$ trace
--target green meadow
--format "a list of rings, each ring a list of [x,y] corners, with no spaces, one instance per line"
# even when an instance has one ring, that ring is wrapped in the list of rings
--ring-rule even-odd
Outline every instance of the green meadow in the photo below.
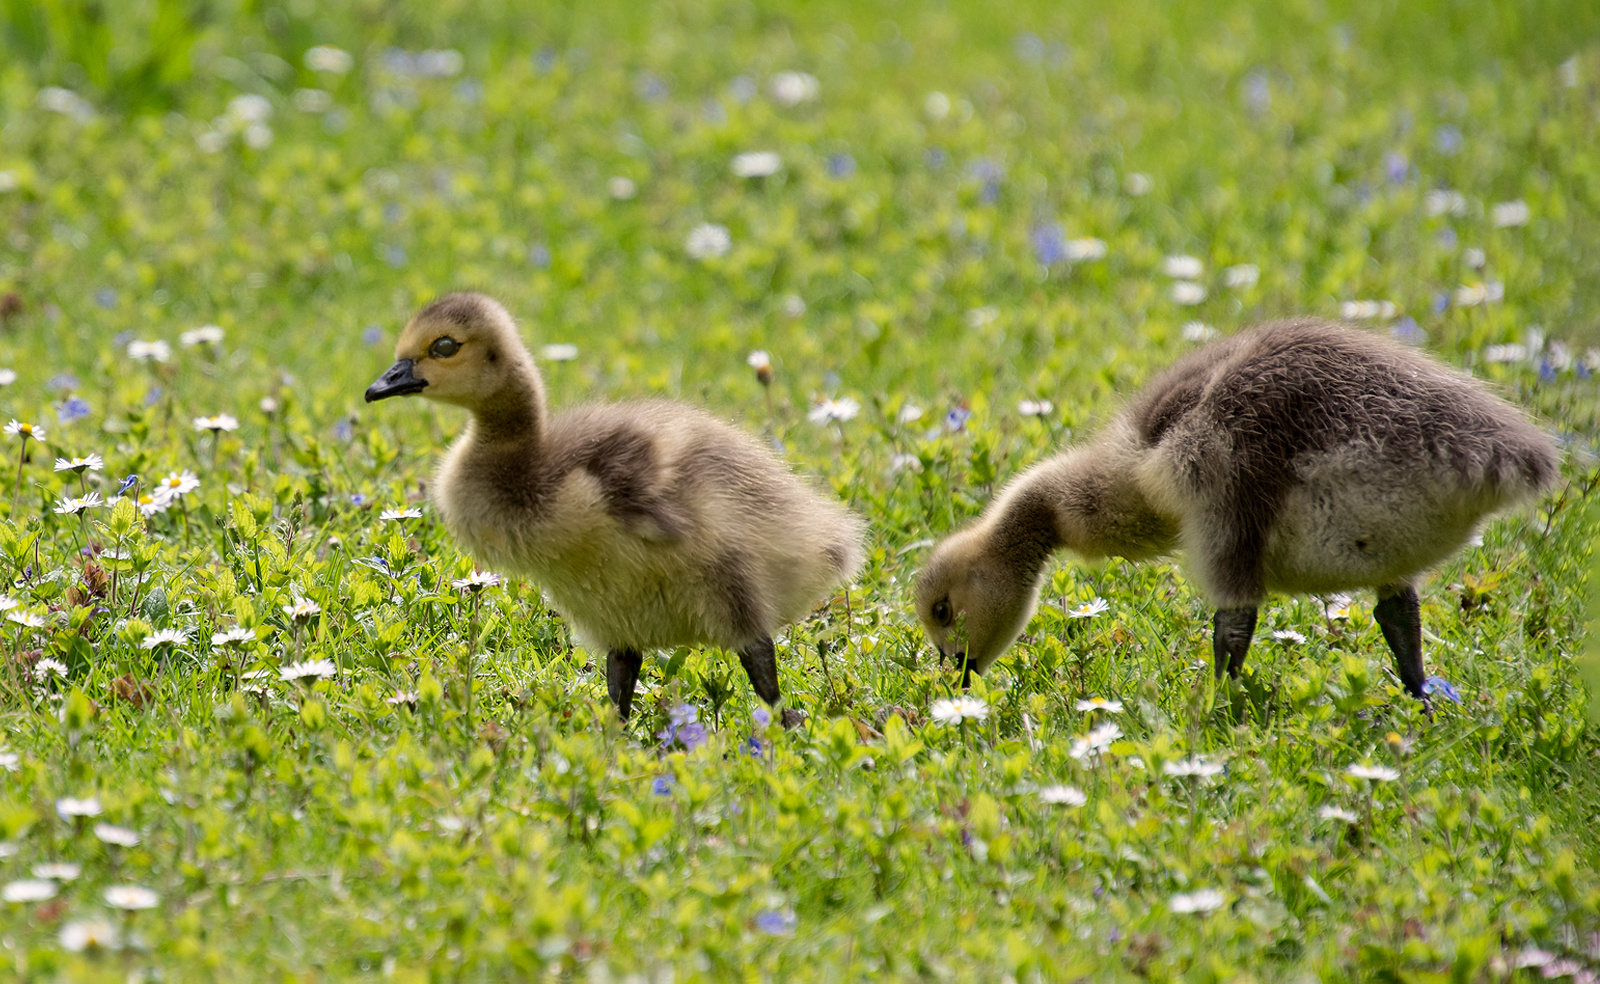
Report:
[[[1510,0],[997,3],[618,2],[0,1],[0,422],[0,722],[0,977],[22,981],[1484,981],[1600,978],[1600,752],[1586,672],[1600,401],[1600,5]],[[1210,667],[1210,613],[1180,563],[1058,563],[1023,639],[950,711],[959,679],[922,638],[908,590],[931,542],[976,515],[1010,476],[1093,430],[1158,369],[1212,337],[1290,313],[1347,318],[1467,369],[1531,412],[1563,445],[1562,485],[1537,505],[1499,518],[1421,586],[1433,717],[1403,694],[1366,596],[1274,600],[1239,682],[1217,686]],[[762,437],[872,524],[861,576],[777,640],[782,690],[808,720],[789,732],[766,720],[733,654],[693,648],[647,655],[632,720],[616,721],[602,669],[528,582],[483,585],[426,500],[435,458],[466,420],[420,399],[363,403],[411,312],[452,288],[490,292],[517,316],[556,406],[657,395],[696,403]]]

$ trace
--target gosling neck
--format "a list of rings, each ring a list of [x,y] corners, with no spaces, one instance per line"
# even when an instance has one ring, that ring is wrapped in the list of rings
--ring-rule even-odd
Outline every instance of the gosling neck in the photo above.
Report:
[[[541,377],[529,356],[519,352],[514,363],[508,366],[504,381],[495,391],[473,407],[473,437],[480,443],[498,446],[516,446],[542,449],[545,442],[547,414],[546,399]]]
[[[1031,471],[1004,493],[997,505],[990,526],[989,545],[1000,562],[1018,575],[1020,580],[1034,581],[1042,574],[1052,553],[1063,545],[1055,509],[1047,488],[1037,481],[1030,480]]]

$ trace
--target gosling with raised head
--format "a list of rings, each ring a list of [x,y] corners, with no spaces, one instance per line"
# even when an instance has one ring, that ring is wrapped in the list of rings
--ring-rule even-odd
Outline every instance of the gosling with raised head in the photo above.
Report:
[[[1090,444],[1064,451],[1028,470],[1008,485],[975,524],[938,544],[915,588],[918,614],[935,645],[972,671],[983,672],[1021,634],[1035,607],[1048,557],[1060,547],[1086,557],[1150,558],[1181,548],[1203,594],[1214,604],[1213,646],[1216,674],[1239,675],[1254,632],[1258,609],[1269,593],[1322,593],[1376,588],[1375,619],[1395,656],[1400,679],[1411,696],[1425,698],[1417,576],[1463,546],[1486,516],[1536,496],[1557,478],[1558,454],[1551,438],[1481,384],[1410,348],[1338,323],[1306,319],[1270,323],[1206,346],[1157,376]]]
[[[770,705],[780,700],[773,631],[802,617],[861,565],[863,524],[842,505],[805,486],[783,462],[749,436],[693,407],[665,400],[585,405],[549,417],[540,375],[507,310],[486,295],[454,292],[427,305],[407,323],[396,346],[396,363],[365,391],[368,402],[411,393],[468,409],[472,420],[441,461],[430,494],[445,525],[469,554],[487,566],[526,576],[537,583],[586,644],[605,649],[608,692],[622,719],[628,718],[644,651],[681,645],[712,645],[735,650],[757,694]]]

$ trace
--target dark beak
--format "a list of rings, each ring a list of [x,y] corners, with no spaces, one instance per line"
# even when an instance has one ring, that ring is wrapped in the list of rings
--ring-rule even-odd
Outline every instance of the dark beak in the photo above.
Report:
[[[410,359],[401,359],[382,374],[365,392],[365,399],[368,403],[394,396],[407,395],[419,392],[427,386],[427,381],[416,377],[413,373],[414,361]]]
[[[942,667],[946,659],[950,659],[961,672],[961,687],[964,691],[970,688],[973,670],[967,659],[967,654],[965,650],[958,650],[952,653],[947,653],[939,648],[939,660]]]

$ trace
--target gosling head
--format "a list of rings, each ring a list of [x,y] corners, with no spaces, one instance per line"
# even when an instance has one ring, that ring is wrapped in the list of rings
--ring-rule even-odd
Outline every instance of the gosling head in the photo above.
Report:
[[[983,673],[1023,631],[1035,607],[1042,577],[996,549],[983,525],[958,532],[938,545],[917,579],[916,591],[917,612],[931,640],[943,655],[961,664],[964,656],[968,670]]]
[[[503,392],[508,383],[523,377],[525,351],[511,316],[500,304],[487,296],[473,293],[452,293],[433,301],[414,316],[402,330],[395,353],[397,361],[365,391],[366,402],[419,393],[428,398],[476,410]]]

